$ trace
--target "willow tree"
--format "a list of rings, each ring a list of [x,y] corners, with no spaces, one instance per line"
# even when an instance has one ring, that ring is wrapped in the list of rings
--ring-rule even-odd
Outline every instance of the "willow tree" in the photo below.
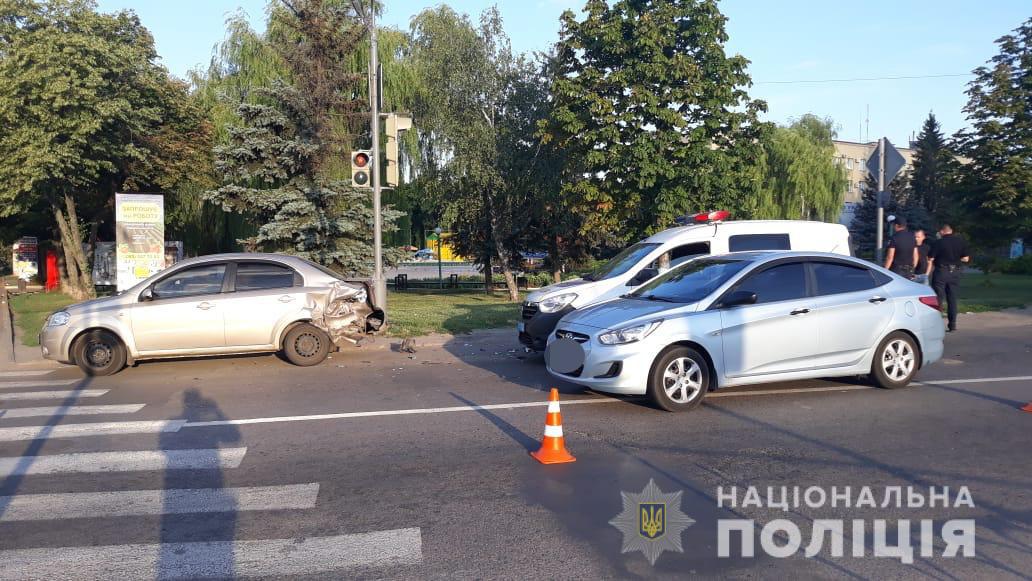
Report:
[[[426,181],[436,193],[446,222],[455,227],[461,247],[483,266],[489,293],[492,264],[501,266],[511,301],[519,300],[514,271],[519,264],[521,240],[530,233],[529,217],[536,207],[535,180],[539,150],[533,137],[546,86],[539,77],[537,66],[522,55],[513,54],[496,7],[484,11],[478,25],[446,6],[425,10],[412,20],[413,56],[424,89],[416,109]]]
[[[835,134],[833,121],[807,114],[786,127],[778,127],[763,141],[764,157],[763,163],[764,179],[753,217],[773,219],[813,219],[832,222],[837,220],[842,210],[847,182],[844,168],[836,165],[833,139]]]

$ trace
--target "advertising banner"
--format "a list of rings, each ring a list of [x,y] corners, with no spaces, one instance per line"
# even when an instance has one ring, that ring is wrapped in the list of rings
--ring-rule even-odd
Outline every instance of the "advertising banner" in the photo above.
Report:
[[[113,242],[101,242],[97,241],[95,245],[94,252],[93,273],[92,271],[94,285],[99,286],[114,286],[117,284],[116,257],[116,244]]]
[[[165,267],[164,224],[163,195],[116,194],[115,206],[116,222],[116,243],[117,289],[122,292]]]
[[[38,238],[29,236],[20,238],[13,246],[13,273],[16,278],[27,281],[34,277],[38,274]]]

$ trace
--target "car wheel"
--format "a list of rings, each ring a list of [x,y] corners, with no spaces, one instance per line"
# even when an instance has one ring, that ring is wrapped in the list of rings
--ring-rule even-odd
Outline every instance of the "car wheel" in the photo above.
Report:
[[[710,370],[705,358],[695,349],[679,346],[663,351],[656,360],[651,371],[647,392],[651,400],[662,409],[675,412],[688,411],[699,406],[710,386]]]
[[[871,377],[875,384],[883,388],[892,389],[905,387],[912,379],[917,372],[920,353],[913,338],[907,334],[898,331],[889,334],[877,348],[872,364]]]
[[[286,335],[283,342],[284,355],[292,363],[299,366],[310,366],[318,364],[325,360],[330,350],[331,341],[328,335],[320,329],[310,324],[305,323],[293,327]]]
[[[118,372],[125,366],[127,355],[125,346],[117,336],[109,331],[99,330],[93,330],[85,333],[78,338],[72,347],[72,355],[75,362],[88,376],[102,376],[111,375]]]

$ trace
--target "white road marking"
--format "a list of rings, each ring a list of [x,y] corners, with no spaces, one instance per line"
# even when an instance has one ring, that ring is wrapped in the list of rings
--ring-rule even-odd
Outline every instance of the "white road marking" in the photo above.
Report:
[[[3,579],[46,579],[50,580],[81,579],[115,580],[151,578],[155,579],[262,577],[311,575],[342,571],[357,567],[378,567],[419,564],[422,560],[421,532],[418,527],[337,536],[282,539],[50,548],[0,551]]]
[[[171,489],[115,491],[80,493],[34,494],[0,497],[0,522],[52,520],[151,515],[236,512],[270,510],[303,510],[315,507],[319,489],[319,483],[307,484],[229,488]]]
[[[46,375],[55,372],[52,370],[23,370],[21,371],[6,371],[0,372],[0,378],[11,377],[30,377]]]
[[[66,390],[48,391],[18,392],[8,393],[0,392],[0,400],[19,400],[52,399],[81,398],[88,397],[100,397],[107,393],[109,389],[86,389],[82,390]]]
[[[403,415],[414,415],[501,409],[512,409],[532,407],[548,407],[549,401],[479,405],[356,412],[255,418],[190,422],[184,423],[183,428],[205,427],[324,420]],[[873,389],[871,385],[842,385],[822,387],[728,392],[716,391],[706,397],[741,397],[746,396],[803,393],[840,392]],[[1006,377],[933,381],[916,383],[940,384],[961,383],[1020,381],[1032,380],[1032,376],[1014,376]],[[600,398],[563,400],[562,405],[614,403],[623,401],[622,399],[604,397]]]
[[[187,422],[181,419],[177,420],[123,422],[104,422],[80,424],[65,424],[50,426],[29,426],[0,428],[0,441],[12,441],[76,437],[104,435],[173,432],[177,432]]]
[[[484,410],[503,409],[512,409],[530,407],[548,407],[549,401],[529,402],[431,408],[392,410],[311,415],[221,420],[197,422],[188,422],[182,427],[202,427],[267,423],[304,421],[383,416],[428,414]],[[613,403],[623,401],[615,398],[599,398],[597,399],[586,399],[564,400],[561,405]]]
[[[71,379],[69,380],[39,380],[17,381],[6,381],[0,382],[0,390],[21,388],[52,387],[71,385],[83,381],[78,379]]]
[[[10,476],[147,471],[191,470],[213,470],[230,469],[239,467],[247,451],[246,447],[232,448],[96,452],[0,458],[0,479]]]
[[[0,419],[5,418],[44,417],[75,415],[122,414],[136,413],[147,404],[124,404],[126,405],[62,406],[32,407],[20,408],[0,409]]]
[[[968,379],[942,380],[931,380],[914,382],[915,384],[940,385],[976,383],[1006,382],[1017,381],[1025,381],[1032,380],[1032,376],[1013,376],[1009,377],[982,378]]]

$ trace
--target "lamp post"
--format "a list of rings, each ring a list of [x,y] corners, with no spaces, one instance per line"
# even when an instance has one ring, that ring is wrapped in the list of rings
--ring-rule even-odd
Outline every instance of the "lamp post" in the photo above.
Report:
[[[434,231],[437,237],[438,255],[439,286],[439,288],[443,289],[442,256],[441,251],[442,247],[441,236],[443,231],[441,227],[436,227]]]

